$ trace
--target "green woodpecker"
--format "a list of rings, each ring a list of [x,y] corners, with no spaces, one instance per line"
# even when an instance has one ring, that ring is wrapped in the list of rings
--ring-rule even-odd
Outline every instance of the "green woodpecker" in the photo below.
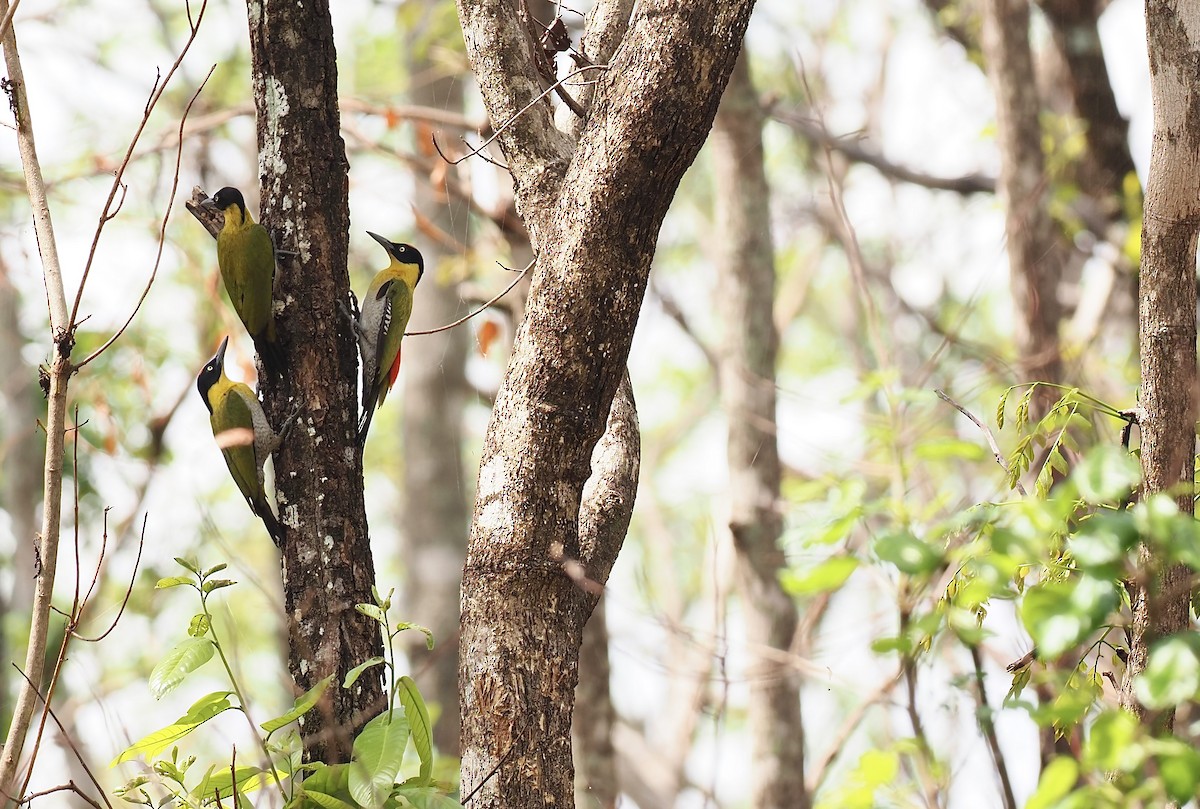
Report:
[[[397,379],[401,360],[401,342],[412,311],[414,290],[424,271],[423,258],[417,249],[408,244],[394,243],[374,233],[368,232],[387,252],[390,264],[375,275],[363,300],[355,328],[362,358],[362,414],[359,426],[359,442],[364,444],[375,409],[383,404],[387,394]]]
[[[261,224],[256,223],[246,207],[242,193],[234,187],[224,187],[202,205],[206,207],[223,211],[224,224],[217,238],[218,265],[226,289],[233,306],[250,335],[266,369],[276,376],[282,372],[282,357],[276,342],[273,302],[273,284],[276,266],[274,245],[268,232]]]
[[[271,427],[261,405],[251,388],[243,383],[231,381],[224,373],[224,359],[229,340],[226,336],[216,354],[206,365],[197,378],[197,387],[209,411],[213,434],[234,480],[252,510],[263,522],[276,545],[282,542],[281,527],[269,503],[264,484],[264,465],[268,456],[279,446],[281,440]]]

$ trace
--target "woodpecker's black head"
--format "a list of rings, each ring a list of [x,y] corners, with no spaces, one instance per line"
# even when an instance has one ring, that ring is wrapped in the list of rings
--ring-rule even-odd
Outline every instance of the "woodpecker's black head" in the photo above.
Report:
[[[224,356],[228,345],[229,339],[227,335],[222,342],[215,356],[207,363],[198,376],[197,381],[197,388],[210,413],[214,410],[209,399],[209,391],[220,379],[223,373]]]
[[[241,192],[233,187],[226,186],[217,191],[215,195],[201,203],[201,207],[222,211],[226,211],[230,208],[236,206],[241,215],[243,221],[246,217],[246,210],[244,198]]]
[[[395,243],[375,233],[367,231],[368,235],[378,242],[387,252],[390,258],[401,265],[415,266],[417,272],[416,281],[418,282],[423,275],[424,269],[423,257],[415,247],[405,243]]]

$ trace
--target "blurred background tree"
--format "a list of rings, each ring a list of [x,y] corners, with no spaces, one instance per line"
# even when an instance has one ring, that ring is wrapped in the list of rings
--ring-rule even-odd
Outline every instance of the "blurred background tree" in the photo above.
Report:
[[[1138,405],[1138,306],[1143,184],[1150,164],[1150,88],[1142,7],[1134,2],[759,0],[716,131],[683,182],[664,224],[628,367],[641,428],[641,478],[629,535],[604,594],[607,659],[584,656],[579,696],[593,712],[576,729],[579,806],[1014,806],[1089,789],[1090,805],[1155,805],[1186,792],[1189,782],[1145,777],[1189,760],[1114,719],[1131,615],[1120,589],[1096,616],[1059,590],[1093,580],[1141,582],[1134,543],[1124,538],[1111,563],[1073,557],[1080,516],[1054,504],[1065,498],[1122,506],[1120,487],[1091,491],[1071,477],[1091,446],[1120,446],[1123,419],[1071,392],[1074,387],[1117,410]],[[211,238],[177,207],[167,228],[167,252],[146,306],[119,343],[72,385],[81,426],[68,434],[69,479],[80,487],[78,515],[68,509],[64,537],[77,528],[84,579],[98,555],[107,514],[105,569],[92,619],[100,629],[117,613],[147,514],[144,563],[119,626],[102,644],[74,646],[55,710],[86,759],[101,762],[187,706],[181,695],[150,705],[144,679],[189,611],[150,589],[179,556],[230,562],[239,581],[219,618],[268,713],[291,705],[278,556],[227,477],[193,384],[217,334],[240,331],[221,295]],[[333,6],[342,126],[350,163],[350,285],[363,291],[380,258],[365,229],[417,245],[428,260],[410,330],[446,324],[494,296],[532,256],[498,147],[451,167],[432,145],[457,159],[492,132],[467,63],[453,2],[341,0]],[[404,619],[432,627],[438,645],[408,648],[408,666],[435,708],[440,752],[458,755],[458,588],[482,441],[528,290],[523,284],[488,312],[451,331],[406,339],[401,387],[376,417],[364,460],[366,508],[380,589],[397,586]],[[100,205],[155,75],[172,61],[188,29],[182,2],[145,0],[113,16],[86,4],[25,0],[14,15],[67,277],[76,284]],[[199,35],[130,165],[125,203],[100,245],[77,352],[93,349],[117,327],[151,269],[183,108],[213,63],[218,65],[185,126],[180,189],[240,186],[257,212],[258,172],[245,6],[212,0]],[[37,366],[50,358],[37,248],[11,137],[0,141],[0,616],[0,717],[6,721],[26,632],[40,491]],[[559,12],[576,49],[590,2],[529,3],[531,15],[549,27]],[[50,787],[78,763],[53,733],[30,789]],[[1189,679],[1150,667],[1143,701],[1165,711],[1160,685]],[[231,376],[254,383],[252,346],[235,337]],[[1029,495],[1011,489],[988,444],[988,430]],[[1061,384],[1013,391],[1002,430],[994,415],[1009,386],[1037,381]],[[1055,639],[1051,615],[1070,615],[1084,631]],[[1145,518],[1132,535],[1149,542],[1166,528]],[[939,389],[985,424],[985,431],[933,393]],[[1137,755],[1106,759],[1102,746],[1115,740]],[[243,729],[232,720],[220,733],[241,746]],[[1189,743],[1196,732],[1185,713],[1176,730]]]

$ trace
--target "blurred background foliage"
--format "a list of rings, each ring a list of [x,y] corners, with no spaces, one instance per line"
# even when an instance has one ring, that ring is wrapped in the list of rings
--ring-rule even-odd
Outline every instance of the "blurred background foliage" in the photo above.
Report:
[[[1003,206],[989,190],[941,190],[898,178],[897,166],[929,178],[994,180],[1001,159],[973,3],[760,0],[745,47],[762,105],[776,257],[777,434],[783,465],[784,585],[801,610],[791,661],[803,674],[808,780],[818,806],[1005,806],[993,759],[1000,752],[1017,798],[1045,807],[1070,794],[1089,805],[1153,805],[1194,792],[1200,770],[1188,745],[1149,737],[1110,707],[1124,589],[1139,539],[1163,542],[1196,529],[1157,500],[1122,511],[1136,477],[1111,411],[1135,404],[1138,178],[1121,181],[1122,228],[1095,234],[1081,214],[1073,168],[1087,151],[1081,121],[1047,101],[1041,114],[1051,215],[1080,256],[1061,283],[1067,394],[1052,413],[1013,419],[999,428],[996,405],[1023,377],[1005,254]],[[233,334],[232,376],[253,383],[252,349],[222,297],[211,239],[180,205],[192,188],[242,187],[254,212],[258,199],[245,9],[231,0],[210,0],[198,40],[134,154],[124,206],[99,243],[77,353],[101,344],[126,317],[152,269],[184,106],[212,64],[218,65],[186,123],[179,183],[160,268],[145,306],[118,344],[71,384],[79,421],[68,474],[77,489],[78,574],[86,584],[101,553],[104,563],[91,621],[99,631],[117,615],[142,540],[142,562],[120,625],[102,644],[76,644],[61,687],[59,716],[89,756],[100,762],[183,709],[197,691],[152,703],[144,679],[190,617],[187,606],[151,589],[180,556],[229,565],[241,585],[218,599],[220,630],[267,717],[290,706],[275,549],[236,493],[213,443],[193,378],[223,334]],[[726,524],[725,426],[712,358],[720,337],[712,232],[715,188],[707,152],[686,176],[664,227],[630,365],[642,428],[643,475],[629,538],[606,591],[621,786],[636,806],[742,806],[751,749],[745,707],[755,649],[744,644]],[[380,258],[365,229],[439,255],[417,294],[417,327],[424,296],[446,294],[459,315],[501,289],[528,257],[504,171],[478,158],[450,168],[431,146],[457,156],[487,128],[451,2],[343,0],[333,4],[350,181],[352,285],[361,292]],[[15,17],[69,291],[78,283],[101,202],[155,79],[187,35],[186,10],[178,0],[142,0],[114,10],[78,1],[26,0]],[[413,488],[402,421],[409,402],[432,391],[409,383],[378,414],[366,454],[367,507],[381,590],[457,570],[459,551],[414,550],[413,512],[450,490],[470,509],[480,442],[520,309],[520,290],[465,326],[465,361],[432,338],[409,337],[405,357],[437,351],[427,386],[452,386],[460,440],[439,449],[461,457],[461,474]],[[17,659],[26,630],[32,532],[40,495],[37,365],[47,360],[46,312],[29,213],[12,138],[0,138],[0,276],[4,357],[0,429],[0,598],[4,660]],[[1139,4],[1113,0],[1099,25],[1120,109],[1131,119],[1134,162],[1144,165],[1149,115]],[[1200,682],[1199,646],[1182,639],[1152,665],[1145,692],[1156,705],[1193,699]],[[1028,499],[1012,491],[981,430],[933,392],[939,388],[986,423],[1009,464],[1027,436],[1030,491],[1064,433],[1072,456]],[[434,653],[412,651],[408,666],[438,713],[458,711]],[[451,628],[457,619],[410,600],[404,620]],[[237,743],[244,729],[233,719],[196,746]],[[42,753],[67,771],[76,765],[57,739]],[[1041,15],[1031,37],[1036,51],[1051,51]],[[577,36],[584,8],[562,6],[564,20]],[[1046,659],[1005,672],[1037,644]],[[467,511],[445,528],[465,539]],[[73,572],[77,551],[65,542],[64,565]],[[1075,387],[1109,406],[1103,416]]]

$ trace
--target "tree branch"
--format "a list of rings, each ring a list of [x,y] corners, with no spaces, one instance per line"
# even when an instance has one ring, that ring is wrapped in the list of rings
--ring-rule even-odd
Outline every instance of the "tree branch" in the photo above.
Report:
[[[957,177],[940,177],[915,170],[891,161],[879,153],[864,147],[857,138],[835,136],[827,130],[819,120],[815,120],[798,111],[774,110],[769,113],[773,119],[787,126],[817,147],[839,153],[850,161],[871,166],[887,178],[931,189],[948,191],[963,195],[982,193],[996,193],[996,179],[980,174],[970,174]]]

